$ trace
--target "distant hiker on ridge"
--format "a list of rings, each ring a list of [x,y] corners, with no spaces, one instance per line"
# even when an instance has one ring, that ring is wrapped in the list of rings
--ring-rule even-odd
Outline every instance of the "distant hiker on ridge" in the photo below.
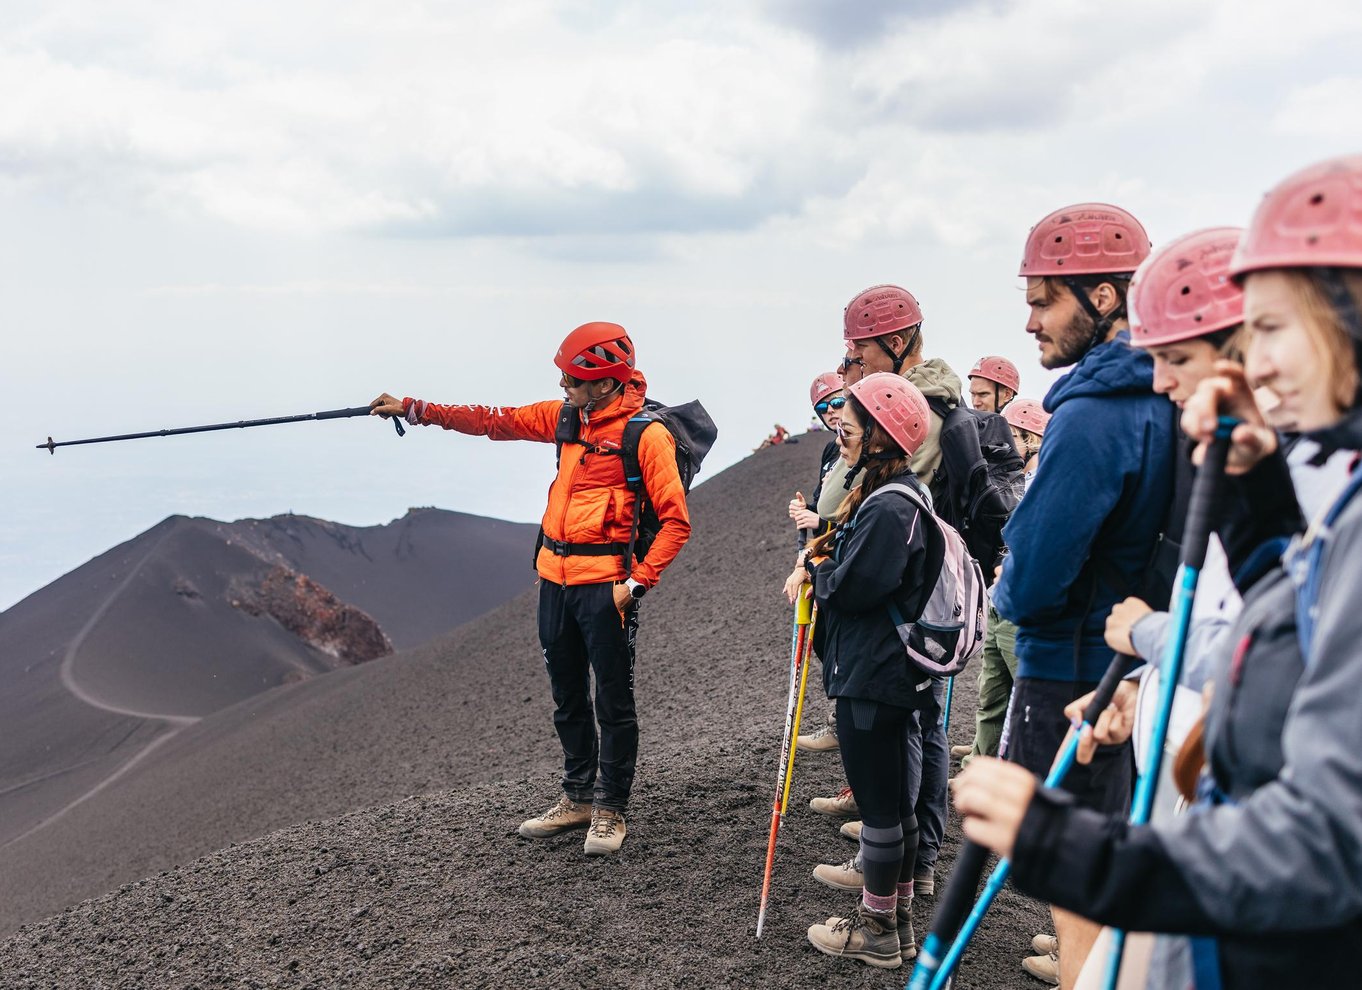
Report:
[[[634,774],[639,739],[633,688],[638,602],[689,539],[690,527],[685,491],[677,460],[677,443],[669,429],[643,428],[626,436],[626,425],[644,413],[646,380],[635,368],[635,348],[622,326],[597,321],[578,327],[564,340],[555,357],[565,398],[519,407],[440,405],[384,393],[370,404],[377,416],[401,415],[412,425],[432,425],[498,440],[530,440],[560,444],[557,476],[550,488],[535,565],[540,576],[539,635],[555,705],[554,723],[564,752],[563,796],[543,813],[520,824],[519,833],[526,838],[545,838],[587,825],[586,855],[616,853],[625,838],[625,815]],[[644,495],[661,525],[643,558],[632,552]],[[644,488],[636,495],[626,482],[627,455],[636,456]],[[592,672],[595,678],[595,712],[589,686]]]

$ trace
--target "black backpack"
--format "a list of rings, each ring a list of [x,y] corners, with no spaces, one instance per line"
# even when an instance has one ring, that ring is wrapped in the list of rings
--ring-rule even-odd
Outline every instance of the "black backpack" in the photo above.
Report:
[[[951,409],[940,397],[928,397],[929,407],[943,419],[940,435],[942,461],[931,483],[935,513],[957,530],[982,569],[986,583],[992,584],[994,571],[1005,549],[1002,529],[1019,500],[1023,485],[1023,460],[1015,448],[1009,425],[1000,414],[979,411],[960,404]]]
[[[617,454],[622,457],[626,485],[635,496],[639,509],[635,513],[628,545],[615,545],[623,557],[626,573],[631,569],[633,560],[644,559],[662,526],[645,489],[638,454],[641,433],[653,423],[659,423],[671,433],[675,441],[678,473],[684,490],[689,493],[693,479],[717,437],[717,427],[698,399],[672,408],[645,397],[643,409],[626,423],[619,449],[594,447],[594,453]],[[565,402],[559,416],[555,437],[559,460],[565,443],[585,445],[579,438],[580,418],[576,409]],[[541,530],[535,552],[536,556],[545,536]]]

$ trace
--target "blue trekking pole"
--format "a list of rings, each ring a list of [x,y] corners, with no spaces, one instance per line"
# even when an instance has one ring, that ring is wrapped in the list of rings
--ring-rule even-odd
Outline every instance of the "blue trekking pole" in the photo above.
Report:
[[[1172,609],[1173,631],[1160,672],[1160,691],[1152,735],[1149,741],[1144,770],[1136,784],[1129,821],[1136,825],[1147,824],[1151,815],[1163,758],[1174,699],[1183,664],[1195,595],[1212,531],[1212,515],[1224,475],[1231,433],[1238,420],[1220,416],[1214,439],[1208,449],[1201,469],[1195,479],[1189,505],[1183,551]],[[1113,929],[1112,949],[1108,958],[1104,985],[1107,990],[1115,990],[1123,957],[1126,932],[1122,929]]]
[[[951,706],[953,693],[953,687],[955,678],[953,674],[947,681],[947,689],[944,708],[943,733],[948,734],[949,730]]]
[[[972,842],[966,842],[953,871],[928,935],[923,943],[907,990],[941,990],[946,984],[987,911],[1001,890],[1010,871],[1010,860],[1001,859],[990,876],[981,895],[961,925],[959,920],[977,887],[988,857],[987,849]],[[1057,788],[1074,764],[1083,729],[1092,726],[1110,702],[1129,664],[1129,657],[1117,655],[1112,659],[1083,715],[1082,721],[1064,745],[1043,786]]]

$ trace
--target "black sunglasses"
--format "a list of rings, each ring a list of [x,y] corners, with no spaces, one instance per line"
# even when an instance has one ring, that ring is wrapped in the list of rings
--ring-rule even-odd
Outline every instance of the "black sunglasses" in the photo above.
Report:
[[[845,396],[836,396],[834,398],[820,401],[814,404],[814,409],[817,414],[824,415],[830,410],[840,410],[845,405],[847,400]]]

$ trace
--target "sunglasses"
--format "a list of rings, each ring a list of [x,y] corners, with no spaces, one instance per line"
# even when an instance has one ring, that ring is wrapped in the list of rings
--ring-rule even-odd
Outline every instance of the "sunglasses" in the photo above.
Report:
[[[846,404],[846,400],[845,396],[837,396],[831,399],[822,400],[814,404],[814,409],[817,414],[824,415],[830,410],[840,410]]]
[[[845,357],[841,363],[841,371],[845,374],[853,365],[860,365],[863,369],[865,365],[863,359],[858,357],[854,358],[850,357]]]
[[[577,388],[586,383],[584,379],[579,379],[565,373],[561,373],[560,385],[569,388]]]
[[[839,440],[845,441],[857,439],[861,436],[861,431],[857,430],[847,430],[844,424],[840,423],[835,427],[835,433]]]

